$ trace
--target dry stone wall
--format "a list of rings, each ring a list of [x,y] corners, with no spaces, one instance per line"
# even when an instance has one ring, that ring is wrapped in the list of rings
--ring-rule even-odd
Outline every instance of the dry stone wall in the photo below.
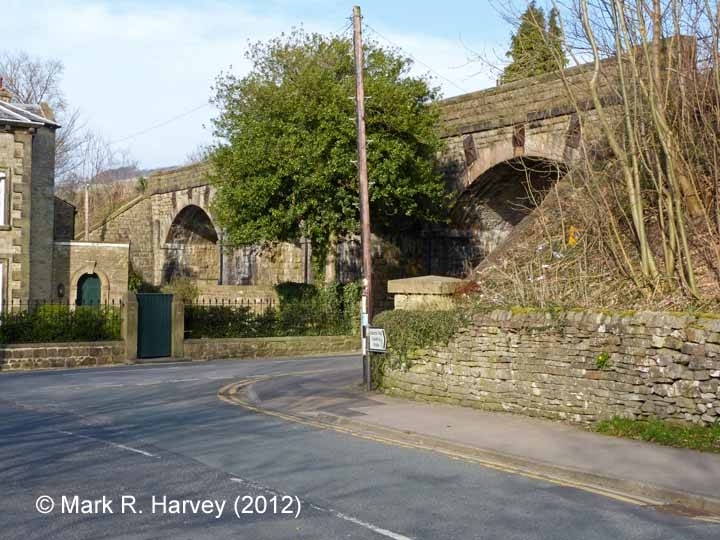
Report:
[[[404,364],[390,355],[378,376],[378,384],[387,392],[413,398],[585,423],[618,415],[631,418],[654,417],[705,424],[716,423],[720,414],[720,317],[648,312],[617,314],[574,311],[557,313],[498,310],[473,316],[472,322],[457,334],[447,346],[413,352]]]

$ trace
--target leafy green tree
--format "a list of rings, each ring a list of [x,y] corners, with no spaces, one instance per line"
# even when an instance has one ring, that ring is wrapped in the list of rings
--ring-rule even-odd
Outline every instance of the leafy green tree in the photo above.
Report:
[[[304,236],[312,240],[316,256],[323,258],[332,239],[359,232],[359,201],[354,93],[354,72],[351,41],[344,38],[297,32],[252,46],[247,55],[254,67],[245,78],[223,73],[217,78],[214,101],[221,113],[214,121],[215,134],[223,141],[212,149],[211,159],[215,167],[214,181],[218,188],[215,204],[216,217],[227,231],[230,244],[245,245],[266,241],[292,241]],[[439,113],[433,103],[438,93],[425,79],[409,76],[410,60],[370,42],[365,51],[366,116],[371,208],[374,231],[401,230],[441,218],[449,200],[436,160],[441,144],[436,128]]]
[[[506,56],[511,58],[511,63],[506,66],[500,80],[505,83],[549,72],[555,71],[566,64],[566,60],[562,46],[564,37],[560,23],[560,14],[556,8],[551,9],[549,25],[546,21],[544,10],[531,1],[522,16],[517,31],[511,38],[511,46]]]

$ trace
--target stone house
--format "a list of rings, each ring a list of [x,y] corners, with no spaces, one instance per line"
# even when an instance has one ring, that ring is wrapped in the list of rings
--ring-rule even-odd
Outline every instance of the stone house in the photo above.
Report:
[[[55,142],[56,130],[61,127],[54,119],[52,112],[45,104],[22,104],[11,101],[12,96],[3,86],[0,78],[0,310],[37,301],[56,301],[74,303],[95,303],[119,300],[127,288],[128,264],[128,244],[110,244],[98,242],[73,242],[74,207],[54,196]]]

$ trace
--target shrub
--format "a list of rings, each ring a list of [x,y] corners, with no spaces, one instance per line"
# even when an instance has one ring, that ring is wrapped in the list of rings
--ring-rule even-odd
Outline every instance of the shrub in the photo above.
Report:
[[[349,331],[351,335],[358,335],[360,331],[360,302],[362,294],[362,287],[361,282],[357,281],[345,284],[342,290],[342,297],[343,311],[345,315]]]
[[[141,275],[134,271],[131,266],[129,271],[128,278],[128,291],[136,293],[141,291],[143,284],[143,280]]]
[[[187,304],[185,308],[185,316],[187,337],[193,338],[257,337],[274,335],[275,317],[275,311],[271,309],[262,314],[253,313],[250,308],[246,306],[218,305],[197,305]]]
[[[610,355],[606,352],[602,352],[598,354],[595,361],[597,369],[603,370],[609,367],[610,363]]]
[[[413,351],[433,345],[445,345],[459,331],[466,319],[464,311],[459,307],[451,310],[437,311],[421,311],[395,310],[382,312],[374,318],[373,325],[384,328],[387,336],[389,350],[397,354],[402,363],[407,363],[407,354]]]
[[[0,343],[24,343],[78,341],[100,341],[120,338],[120,306],[74,306],[59,304],[47,304],[21,311],[10,311],[2,314],[0,328]]]
[[[311,284],[291,282],[284,282],[275,285],[275,290],[278,296],[280,304],[293,303],[314,298],[318,293],[318,289],[315,285]]]
[[[318,287],[310,284],[286,282],[275,286],[279,300],[278,315],[278,329],[285,332],[284,335],[321,335],[356,334],[359,330],[359,301],[361,289],[359,283],[342,284],[335,282]]]
[[[180,298],[185,303],[190,303],[196,300],[200,294],[199,289],[195,281],[188,277],[173,277],[168,284],[161,288],[161,292],[174,295]]]
[[[298,283],[283,283],[276,286],[279,301],[276,307],[259,314],[251,310],[250,306],[222,305],[186,305],[185,325],[188,337],[193,338],[246,337],[261,337],[343,335],[356,335],[359,331],[359,286],[355,284],[330,284],[319,288],[313,285]]]

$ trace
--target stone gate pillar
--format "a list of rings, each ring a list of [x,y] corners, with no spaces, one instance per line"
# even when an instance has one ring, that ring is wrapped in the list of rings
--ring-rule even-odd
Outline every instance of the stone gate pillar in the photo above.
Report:
[[[172,300],[171,315],[171,323],[172,327],[171,332],[171,357],[178,359],[184,357],[184,303],[182,299],[179,295],[174,295]]]
[[[135,362],[137,358],[138,336],[138,303],[135,293],[129,291],[123,294],[121,320],[121,336],[125,345],[125,358],[127,362]]]
[[[388,281],[388,293],[394,294],[394,309],[419,310],[445,310],[450,309],[454,306],[453,296],[459,289],[466,285],[468,281],[450,277],[429,275],[411,278],[392,280]]]

